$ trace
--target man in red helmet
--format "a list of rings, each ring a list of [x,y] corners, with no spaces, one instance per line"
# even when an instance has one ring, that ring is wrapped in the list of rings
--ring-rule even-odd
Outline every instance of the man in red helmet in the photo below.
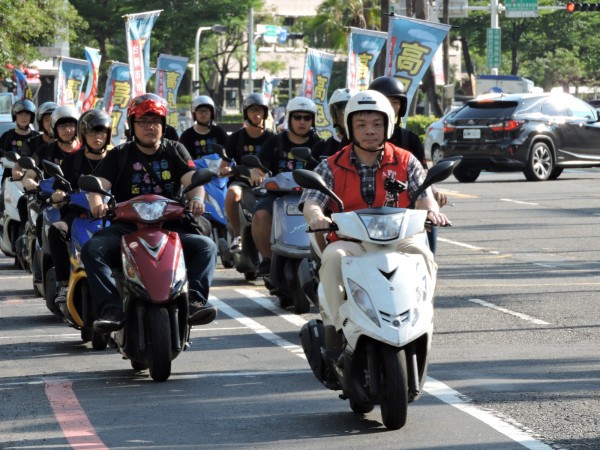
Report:
[[[182,186],[189,186],[195,167],[189,153],[181,143],[163,138],[166,123],[167,105],[165,100],[154,94],[143,94],[130,101],[127,113],[132,139],[109,152],[97,174],[105,190],[111,190],[117,202],[123,202],[139,195],[153,193],[174,199]],[[117,329],[122,326],[124,318],[121,299],[110,268],[120,266],[120,237],[135,229],[135,225],[114,221],[110,226],[99,231],[83,247],[81,256],[85,266],[93,302],[98,318],[95,324],[105,329]],[[178,232],[182,245],[189,279],[189,325],[207,316],[207,302],[210,285],[215,268],[217,248],[210,238],[191,232],[177,224],[167,224],[168,228]],[[203,190],[201,186],[188,191],[188,208],[196,217],[204,213]],[[105,217],[108,208],[100,194],[90,194],[89,200],[92,213],[95,217]],[[216,308],[210,308],[213,312],[213,319],[216,314]]]

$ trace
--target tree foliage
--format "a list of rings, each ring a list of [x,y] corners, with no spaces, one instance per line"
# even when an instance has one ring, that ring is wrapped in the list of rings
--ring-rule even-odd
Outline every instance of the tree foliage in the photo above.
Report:
[[[11,64],[17,67],[30,63],[41,58],[39,47],[45,47],[52,46],[57,41],[57,34],[65,33],[67,38],[73,38],[76,30],[80,31],[85,29],[86,25],[71,5],[61,0],[0,0],[0,73],[3,77],[10,76],[10,70],[6,69],[7,64]]]
[[[570,14],[564,9],[551,11],[540,9],[538,17],[517,19],[500,16],[499,25],[502,31],[502,51],[500,73],[524,76],[531,79],[546,90],[558,86],[567,86],[595,85],[598,81],[598,75],[600,67],[600,42],[594,37],[600,27],[600,13],[580,13]],[[460,36],[467,38],[476,74],[490,73],[486,66],[486,31],[490,24],[489,12],[471,12],[468,18],[451,20],[451,24],[455,26],[451,32],[451,40]],[[487,0],[479,2],[470,2],[471,6],[488,4]],[[540,6],[554,4],[547,0],[540,0]]]

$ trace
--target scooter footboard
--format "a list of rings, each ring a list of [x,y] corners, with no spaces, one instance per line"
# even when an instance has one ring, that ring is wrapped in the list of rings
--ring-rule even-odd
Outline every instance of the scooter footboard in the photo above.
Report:
[[[432,300],[435,283],[429,276],[422,256],[393,252],[377,253],[342,258],[342,273],[348,301],[343,303],[340,309],[340,318],[350,345],[355,349],[356,340],[362,334],[373,337],[378,340],[397,346],[407,343],[426,333],[432,333],[433,325],[433,305]]]

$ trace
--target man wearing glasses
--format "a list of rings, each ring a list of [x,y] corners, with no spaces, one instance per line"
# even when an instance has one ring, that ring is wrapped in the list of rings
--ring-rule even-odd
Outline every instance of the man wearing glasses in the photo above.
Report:
[[[287,172],[299,168],[304,168],[304,163],[294,160],[290,152],[293,147],[308,147],[312,149],[316,143],[322,141],[314,131],[317,108],[313,101],[304,97],[296,97],[289,102],[286,108],[285,120],[287,124],[287,129],[268,139],[264,144],[258,156],[264,166],[270,171],[272,176],[282,172]],[[253,239],[263,259],[257,268],[256,275],[260,277],[270,274],[271,257],[272,255],[270,241],[273,207],[276,195],[268,195],[259,200],[255,207],[252,224],[252,233]]]

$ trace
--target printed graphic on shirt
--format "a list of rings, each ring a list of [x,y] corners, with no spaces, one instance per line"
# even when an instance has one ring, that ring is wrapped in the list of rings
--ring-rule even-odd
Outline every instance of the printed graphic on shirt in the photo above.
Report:
[[[216,138],[210,138],[206,139],[202,138],[204,139],[199,139],[194,141],[195,154],[197,158],[201,157],[208,154],[213,153],[213,145],[218,143]]]
[[[132,167],[133,171],[132,175],[131,192],[134,196],[146,194],[151,194],[164,195],[166,194],[162,188],[151,174],[147,172],[145,166],[140,162],[135,162]],[[167,159],[158,160],[152,161],[152,168],[157,178],[159,178],[166,189],[170,191],[172,190],[172,176]]]

